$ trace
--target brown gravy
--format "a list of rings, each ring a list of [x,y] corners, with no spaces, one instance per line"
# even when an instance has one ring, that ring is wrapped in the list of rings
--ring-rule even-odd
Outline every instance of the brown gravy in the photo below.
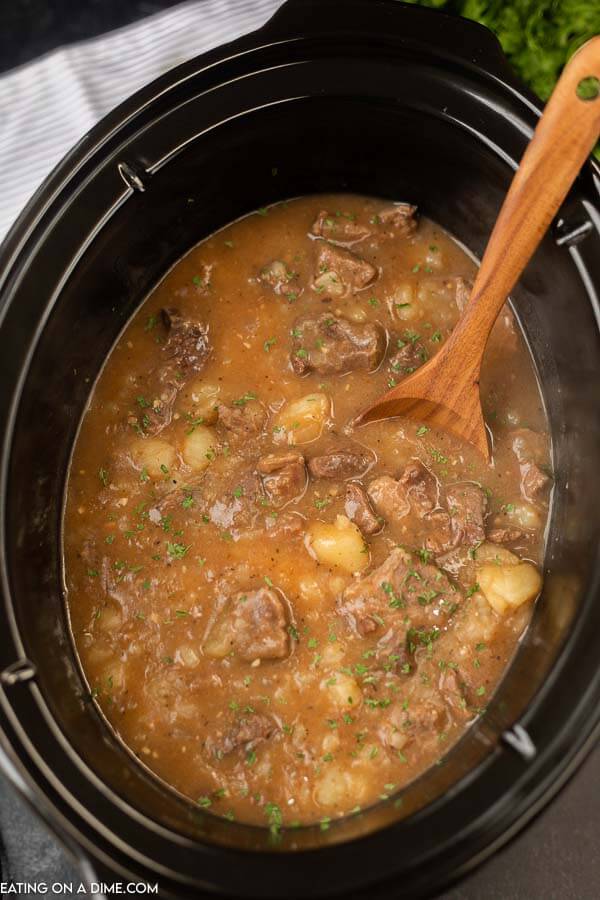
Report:
[[[508,307],[494,328],[483,366],[482,400],[494,447],[491,466],[454,438],[399,419],[352,431],[346,425],[361,407],[436,352],[449,335],[466,300],[476,266],[448,234],[410,208],[360,196],[306,197],[251,214],[200,243],[174,267],[140,308],[110,354],[82,422],[69,477],[64,526],[65,578],[74,639],[94,698],[121,738],[151,770],[190,799],[217,814],[272,827],[329,820],[393,794],[441,757],[486,706],[525,628],[542,582],[539,574],[550,487],[548,438],[541,399],[530,357]]]

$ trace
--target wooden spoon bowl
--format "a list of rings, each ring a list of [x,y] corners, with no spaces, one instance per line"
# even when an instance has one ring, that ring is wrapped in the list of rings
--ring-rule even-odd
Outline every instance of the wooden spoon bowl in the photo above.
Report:
[[[491,235],[466,308],[448,341],[433,358],[360,413],[355,425],[397,416],[406,416],[450,432],[472,444],[489,460],[490,452],[479,392],[480,369],[489,334],[509,294],[537,247],[599,137],[600,131],[600,39],[600,35],[586,42],[569,61],[541,117],[512,182]]]

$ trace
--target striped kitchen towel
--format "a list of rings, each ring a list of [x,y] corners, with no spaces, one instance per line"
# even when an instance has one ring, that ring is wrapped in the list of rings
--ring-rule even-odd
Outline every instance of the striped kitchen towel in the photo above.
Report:
[[[103,116],[128,96],[169,69],[220,44],[228,42],[263,25],[281,4],[283,0],[190,0],[175,7],[103,36],[53,51],[42,58],[10,72],[0,78],[0,242],[32,194],[69,149]]]

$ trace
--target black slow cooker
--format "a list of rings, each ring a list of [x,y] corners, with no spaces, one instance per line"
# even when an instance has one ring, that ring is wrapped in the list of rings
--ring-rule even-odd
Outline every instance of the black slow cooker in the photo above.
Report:
[[[129,317],[169,267],[207,234],[257,207],[306,193],[350,191],[415,202],[480,257],[511,177],[540,113],[538,101],[516,80],[491,33],[473,23],[391,0],[290,0],[262,30],[172,70],[118,108],[79,143],[37,193],[9,235],[0,253],[0,419],[3,437],[1,462],[0,755],[4,769],[28,800],[76,854],[89,881],[157,880],[165,897],[275,898],[421,896],[460,876],[513,834],[554,795],[596,739],[600,718],[600,634],[598,442],[600,231],[599,168],[586,164],[556,221],[514,292],[513,304],[538,368],[552,433],[556,481],[547,544],[545,587],[531,626],[486,713],[443,761],[395,797],[323,831],[313,826],[273,836],[265,829],[225,821],[192,807],[136,762],[91,704],[67,628],[61,569],[61,515],[66,473],[78,424],[103,361]]]

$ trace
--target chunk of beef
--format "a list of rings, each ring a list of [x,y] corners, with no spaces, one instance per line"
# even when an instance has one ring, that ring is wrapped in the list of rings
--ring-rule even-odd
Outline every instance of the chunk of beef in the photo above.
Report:
[[[408,711],[405,711],[405,721],[404,726],[412,737],[416,737],[419,732],[429,731],[433,731],[437,732],[443,730],[440,726],[445,721],[444,711],[442,706],[432,700],[425,700],[409,705]]]
[[[289,639],[286,612],[283,600],[275,590],[263,587],[255,590],[237,592],[227,603],[222,613],[211,628],[204,645],[206,655],[215,658],[223,658],[232,652],[243,661],[251,662],[257,659],[282,659],[289,654]]]
[[[454,545],[463,544],[473,545],[483,542],[485,538],[484,518],[487,510],[487,498],[480,486],[467,482],[449,487],[446,493],[448,510],[450,515],[454,540]]]
[[[416,670],[413,654],[409,652],[406,636],[405,628],[390,628],[386,634],[379,640],[376,646],[376,658],[383,663],[384,670],[397,675],[406,676],[412,675]]]
[[[302,317],[295,322],[292,331],[293,338],[291,356],[292,369],[298,374],[314,371],[325,375],[342,373],[357,369],[374,370],[379,365],[385,349],[385,335],[380,327],[371,323],[358,324],[329,314],[324,313],[316,317],[309,315]]]
[[[369,468],[373,461],[373,455],[362,448],[338,448],[319,456],[313,457],[308,463],[309,472],[315,478],[343,479],[360,476]]]
[[[313,288],[319,293],[329,296],[342,296],[350,292],[354,293],[365,288],[374,282],[378,273],[376,268],[370,263],[348,250],[321,241],[317,259],[317,270],[313,282]]]
[[[382,524],[371,508],[367,494],[362,485],[352,482],[347,485],[345,503],[345,512],[348,518],[358,526],[363,535],[371,535],[376,533],[381,530]]]
[[[174,405],[180,389],[183,385],[177,381],[172,366],[168,365],[159,370],[155,382],[157,389],[158,396],[148,404],[143,396],[138,397],[137,402],[141,409],[138,418],[138,423],[143,433],[149,436],[156,436],[172,422]]]
[[[446,667],[441,670],[438,684],[441,695],[459,719],[466,720],[473,718],[474,713],[473,708],[473,691],[461,672],[458,668]]]
[[[204,478],[201,491],[192,495],[197,500],[195,508],[197,513],[207,515],[211,523],[221,530],[229,532],[236,538],[238,532],[245,532],[254,527],[262,509],[262,502],[264,498],[261,480],[258,475],[239,467],[232,471],[220,472],[209,467]]]
[[[209,736],[205,743],[205,748],[209,755],[220,759],[238,749],[249,750],[261,741],[270,738],[277,729],[275,722],[270,718],[263,715],[253,714],[239,719],[229,726],[226,731]]]
[[[436,554],[443,553],[453,547],[455,539],[452,526],[452,521],[448,513],[443,510],[435,510],[427,515],[424,519],[427,527],[427,534],[425,540],[425,548]]]
[[[550,478],[541,466],[546,457],[546,442],[544,436],[529,429],[523,428],[514,431],[512,435],[512,449],[519,463],[521,478],[521,494],[528,502],[537,503],[545,499],[546,492],[551,482]]]
[[[377,513],[389,522],[396,523],[410,513],[411,508],[406,493],[406,489],[403,484],[387,475],[383,475],[373,480],[368,486],[368,495]]]
[[[408,463],[399,479],[399,483],[404,487],[406,497],[413,511],[421,518],[438,506],[439,487],[437,479],[429,469],[424,465],[420,459],[415,458]]]
[[[172,366],[176,366],[179,371],[181,382],[189,371],[197,372],[202,369],[209,354],[208,329],[204,324],[182,315],[176,308],[166,308],[161,311],[162,319],[169,336],[162,350]],[[171,373],[170,371],[167,378],[162,380],[170,381]]]
[[[258,463],[257,468],[262,477],[265,490],[272,504],[277,507],[282,506],[304,493],[306,485],[306,472],[303,454],[291,452],[282,454],[272,454],[262,458]]]
[[[261,269],[259,276],[259,280],[263,283],[271,287],[275,293],[284,296],[289,300],[295,300],[301,294],[301,289],[298,283],[298,274],[287,267],[285,263],[280,260],[273,260]]]
[[[535,503],[539,502],[544,496],[550,482],[550,478],[534,461],[521,463],[521,492],[524,498],[530,502]]]
[[[462,314],[469,300],[472,288],[472,284],[459,276],[454,279],[455,301],[459,311]]]
[[[159,526],[164,518],[176,511],[184,510],[195,517],[203,503],[202,491],[201,487],[203,479],[202,475],[186,479],[185,487],[174,485],[171,480],[166,480],[157,485],[153,504],[148,510],[148,518],[154,524]],[[182,504],[187,500],[186,506]]]
[[[422,520],[425,531],[424,547],[435,553],[442,553],[461,543],[476,543],[483,540],[483,517],[486,506],[486,498],[480,488],[473,484],[456,485],[448,490],[448,504],[452,506],[451,515],[439,507],[439,484],[432,472],[417,458],[408,463],[399,479],[394,479],[386,475],[375,479],[368,487],[368,494],[377,513],[392,525],[398,525],[402,519],[411,514]]]
[[[163,361],[149,376],[149,387],[150,399],[141,396],[136,399],[140,409],[138,420],[139,427],[144,434],[154,436],[160,433],[172,421],[174,405],[179,392],[186,382],[190,375],[202,369],[209,355],[208,328],[201,323],[181,315],[177,309],[161,309],[161,320],[167,332],[167,339],[162,349]]]
[[[287,540],[291,540],[299,538],[305,534],[305,521],[299,514],[284,513],[274,518],[271,516],[266,516],[266,529],[268,537],[277,540],[283,539]]]
[[[396,238],[411,237],[415,232],[417,228],[417,207],[408,203],[399,203],[382,210],[373,218],[374,224],[380,226],[378,230],[378,234],[383,237],[390,238]]]
[[[438,568],[422,561],[401,548],[396,548],[380,566],[370,574],[350,584],[343,593],[339,611],[354,631],[362,636],[374,631],[392,619],[397,627],[410,627],[411,617],[417,614],[420,622],[437,630],[453,611],[456,603],[460,598],[460,592]]]
[[[332,214],[325,210],[320,210],[311,228],[311,234],[325,239],[333,243],[345,245],[351,245],[360,241],[369,236],[370,230],[366,227],[357,223],[354,216],[337,212]]]
[[[389,364],[391,372],[396,375],[408,375],[414,371],[428,359],[428,355],[424,346],[418,341],[408,341],[398,340],[397,344],[399,348],[389,360]]]
[[[240,439],[245,439],[258,434],[262,431],[266,417],[265,412],[261,404],[254,400],[244,400],[230,406],[220,403],[218,405],[218,422],[224,426],[231,434]]]
[[[424,464],[418,459],[414,459],[407,464],[400,478],[396,480],[388,476],[381,476],[369,484],[368,492],[377,512],[390,522],[396,523],[411,512],[422,518],[435,508],[438,504],[438,483],[436,478]]]
[[[384,716],[383,722],[379,729],[379,735],[384,745],[399,752],[417,740],[419,749],[438,740],[440,735],[445,729],[447,718],[442,700],[436,692],[430,692],[430,696],[417,699],[411,698],[408,703],[395,703],[389,707]]]

